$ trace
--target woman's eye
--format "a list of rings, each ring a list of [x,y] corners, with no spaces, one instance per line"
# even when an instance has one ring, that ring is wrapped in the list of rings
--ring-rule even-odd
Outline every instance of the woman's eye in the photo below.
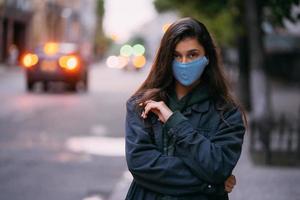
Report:
[[[181,62],[181,56],[179,55],[174,55],[174,59],[177,61]]]
[[[192,59],[193,58],[195,58],[199,55],[195,54],[189,54],[188,57]]]

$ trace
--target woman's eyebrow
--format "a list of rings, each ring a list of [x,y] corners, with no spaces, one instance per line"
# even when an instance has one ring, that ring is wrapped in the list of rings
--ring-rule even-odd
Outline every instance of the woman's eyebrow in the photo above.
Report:
[[[186,52],[190,53],[199,52],[201,50],[197,49],[191,49]]]
[[[198,49],[191,49],[186,52],[189,53],[200,52],[200,50]],[[181,53],[175,50],[174,53],[175,54],[181,54]]]
[[[201,50],[198,49],[190,49],[185,52],[190,53],[198,52]],[[175,50],[174,53],[175,54],[180,54],[182,53]]]

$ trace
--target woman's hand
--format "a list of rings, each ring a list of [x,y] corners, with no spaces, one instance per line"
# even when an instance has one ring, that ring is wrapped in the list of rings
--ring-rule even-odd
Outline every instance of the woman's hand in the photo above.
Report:
[[[159,102],[151,100],[149,100],[142,103],[141,102],[140,106],[144,106],[144,110],[142,113],[141,117],[142,117],[145,119],[150,111],[157,115],[160,121],[164,123],[168,120],[168,119],[173,113],[163,101],[159,101]]]
[[[229,193],[232,192],[233,189],[236,184],[236,180],[234,175],[230,175],[232,176],[229,176],[225,182],[225,191]]]

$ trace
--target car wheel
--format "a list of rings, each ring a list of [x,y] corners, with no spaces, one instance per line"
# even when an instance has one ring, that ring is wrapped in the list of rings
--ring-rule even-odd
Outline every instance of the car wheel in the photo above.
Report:
[[[27,79],[26,86],[27,91],[32,91],[33,90],[34,82],[30,80],[28,80]]]
[[[69,88],[68,86],[69,91],[74,92],[76,92],[77,88],[77,82],[73,82],[75,83],[69,83]]]
[[[43,89],[44,91],[48,91],[49,89],[49,83],[47,82],[43,82]]]

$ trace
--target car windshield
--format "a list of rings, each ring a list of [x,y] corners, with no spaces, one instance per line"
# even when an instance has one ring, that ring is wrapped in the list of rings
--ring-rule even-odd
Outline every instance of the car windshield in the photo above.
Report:
[[[71,53],[77,51],[77,45],[70,43],[63,43],[65,44],[60,44],[59,47],[59,51],[60,53],[64,53],[66,54]]]

